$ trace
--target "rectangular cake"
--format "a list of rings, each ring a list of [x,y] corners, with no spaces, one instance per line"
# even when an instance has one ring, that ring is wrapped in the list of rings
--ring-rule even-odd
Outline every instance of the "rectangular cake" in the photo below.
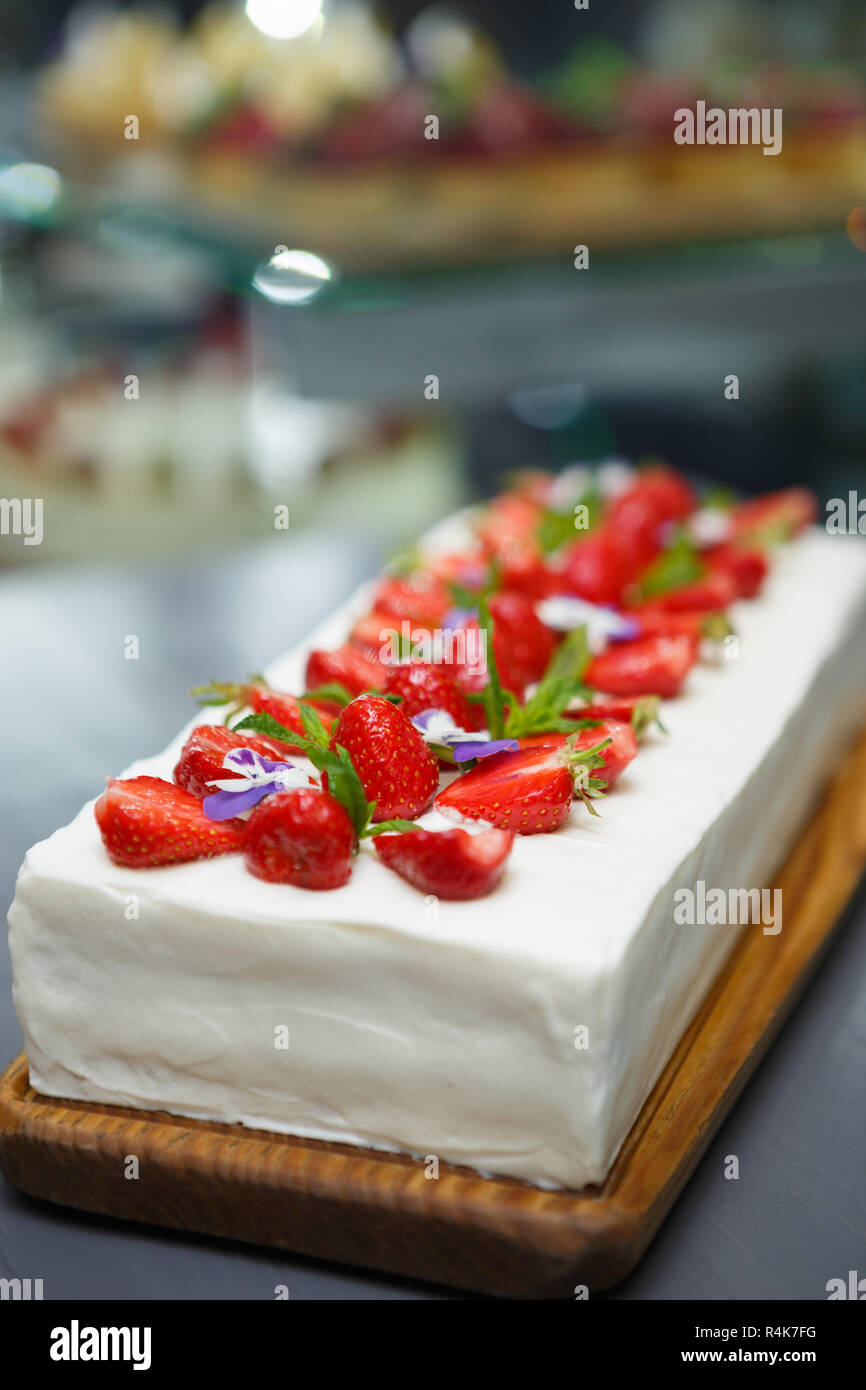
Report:
[[[866,721],[866,545],[810,528],[779,550],[760,596],[730,608],[738,639],[723,656],[696,664],[680,696],[662,707],[665,732],[653,730],[596,819],[578,801],[557,833],[517,836],[500,887],[476,901],[447,901],[422,893],[379,863],[372,841],[362,841],[349,884],[333,892],[314,892],[253,877],[238,854],[142,870],[113,864],[104,850],[90,802],[71,824],[30,850],[21,871],[9,922],[15,998],[34,1088],[47,1095],[162,1111],[444,1160],[546,1186],[576,1188],[603,1180],[650,1090],[742,931],[766,927],[677,923],[674,896],[684,888],[772,888],[773,876],[831,774]],[[297,650],[276,660],[265,675],[276,689],[302,691],[308,650],[339,645],[371,601],[366,589]],[[170,777],[189,727],[160,755],[137,763],[123,775]],[[435,808],[419,818],[424,827],[454,826]],[[454,548],[454,532],[447,529],[435,543]]]

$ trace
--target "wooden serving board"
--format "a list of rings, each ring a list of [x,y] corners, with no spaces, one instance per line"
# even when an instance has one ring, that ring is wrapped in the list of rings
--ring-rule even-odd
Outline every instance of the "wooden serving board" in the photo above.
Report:
[[[521,1298],[573,1297],[576,1285],[587,1285],[590,1294],[616,1283],[635,1266],[811,974],[866,863],[866,735],[851,752],[773,885],[783,889],[785,909],[783,932],[767,937],[756,927],[744,929],[743,939],[674,1053],[628,1136],[604,1185],[575,1192],[544,1192],[515,1180],[483,1178],[467,1169],[441,1164],[439,1180],[426,1179],[422,1162],[403,1156],[142,1111],[41,1097],[31,1089],[23,1053],[0,1078],[0,1167],[9,1183],[34,1196],[95,1213],[252,1242],[494,1295]],[[138,1156],[140,1178],[130,1181],[123,1172],[130,1154]]]

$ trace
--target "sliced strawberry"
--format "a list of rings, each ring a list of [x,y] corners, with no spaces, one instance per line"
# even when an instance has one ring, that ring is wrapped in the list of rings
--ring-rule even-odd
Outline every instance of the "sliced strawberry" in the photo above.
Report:
[[[494,499],[485,509],[476,524],[476,532],[489,555],[496,556],[502,555],[517,541],[533,542],[543,511],[539,503],[524,495],[506,493]]]
[[[349,640],[352,645],[358,647],[370,660],[381,661],[383,650],[389,651],[392,640],[392,634],[396,634],[395,642],[399,653],[402,636],[401,624],[403,620],[389,613],[377,609],[357,620],[351,631]],[[410,634],[417,631],[419,635],[416,640],[432,640],[432,631],[427,628],[417,628],[413,625],[410,629]]]
[[[356,839],[353,824],[346,809],[326,792],[313,788],[298,788],[267,797],[254,810],[243,831],[243,850],[246,867],[254,875],[267,881],[318,890],[339,888],[349,880]]]
[[[394,625],[393,619],[406,620],[419,625],[440,626],[446,614],[453,605],[448,588],[440,578],[423,571],[417,571],[408,576],[388,576],[383,579],[376,590],[373,608],[391,617],[390,627]]]
[[[636,736],[639,740],[651,723],[658,722],[659,696],[654,694],[615,697],[597,693],[589,704],[567,710],[567,716],[577,719],[612,720],[630,723],[634,730]]]
[[[657,611],[672,613],[676,612],[723,611],[737,598],[737,585],[732,575],[726,569],[718,568],[694,581],[669,590],[646,600],[638,606],[637,612],[646,613]]]
[[[431,558],[429,562],[430,572],[446,583],[454,584],[473,592],[482,589],[487,582],[490,571],[489,557],[481,548],[457,552],[444,553]]]
[[[226,683],[216,682],[198,688],[192,692],[210,704],[223,704],[237,711],[247,706],[257,713],[266,713],[286,728],[297,734],[304,734],[299,705],[299,697],[275,690],[259,679],[243,683]],[[301,698],[318,712],[326,728],[330,727],[340,708],[336,702],[306,697]],[[280,743],[282,757],[288,752],[299,752],[300,748],[289,743]]]
[[[729,542],[712,547],[702,553],[702,559],[711,572],[718,571],[725,573],[732,579],[738,597],[746,599],[755,597],[759,592],[769,571],[769,562],[762,550]]]
[[[379,688],[386,675],[386,666],[381,662],[373,659],[365,652],[349,644],[332,651],[314,650],[309,655],[306,668],[306,688],[313,690],[330,683],[342,684],[353,696],[372,688]]]
[[[492,829],[475,835],[461,829],[446,831],[417,830],[400,834],[379,836],[374,840],[375,850],[385,864],[423,893],[450,900],[462,900],[478,898],[492,891],[500,880],[514,841],[513,832]]]
[[[406,713],[399,707],[378,696],[361,695],[343,709],[333,729],[330,747],[340,745],[347,750],[363,786],[367,800],[377,804],[372,818],[375,822],[395,818],[413,818],[428,808],[438,785],[439,775],[437,761]]]
[[[94,812],[106,850],[113,862],[124,867],[146,868],[210,857],[240,850],[243,823],[237,819],[216,823],[206,818],[199,798],[183,788],[159,778],[140,776],[129,779],[111,779],[95,805]]]
[[[630,721],[606,718],[599,720],[596,727],[581,730],[572,735],[561,733],[540,733],[519,739],[520,747],[549,747],[564,748],[568,741],[578,750],[588,750],[609,739],[608,745],[598,755],[604,765],[593,773],[597,780],[609,790],[613,787],[629,763],[636,757],[639,750],[635,729]],[[580,717],[585,718],[591,717],[582,712]]]
[[[211,794],[214,789],[208,783],[234,775],[223,768],[223,761],[227,753],[237,748],[251,748],[269,760],[284,761],[292,749],[283,742],[250,732],[235,733],[222,725],[199,725],[192,732],[183,746],[173,774],[175,783],[200,798]]]
[[[813,494],[806,488],[792,488],[766,494],[746,501],[734,507],[732,515],[734,537],[760,548],[790,538],[814,523],[817,516],[817,502]]]
[[[458,726],[468,731],[476,731],[484,727],[484,713],[480,706],[471,703],[451,678],[441,667],[430,663],[414,662],[390,667],[383,689],[385,694],[399,695],[402,702],[400,708],[411,718],[427,710],[440,709],[448,713]]]
[[[666,698],[676,695],[696,659],[699,643],[693,636],[660,634],[612,646],[594,657],[584,673],[584,680],[590,686],[617,695],[656,694]]]
[[[629,619],[637,623],[641,636],[666,635],[672,636],[684,635],[697,640],[720,641],[733,632],[733,627],[724,612],[714,610],[673,612],[647,605],[628,611]]]
[[[555,831],[567,819],[574,796],[578,795],[587,802],[599,787],[592,774],[599,756],[575,748],[566,738],[562,745],[523,746],[518,752],[502,752],[480,760],[472,770],[456,779],[436,797],[436,808],[446,813],[487,821],[493,826],[525,835]]]

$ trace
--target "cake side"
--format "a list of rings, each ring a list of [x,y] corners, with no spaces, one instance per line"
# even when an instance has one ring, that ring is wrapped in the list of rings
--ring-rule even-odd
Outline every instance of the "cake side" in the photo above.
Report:
[[[74,823],[29,853],[9,921],[16,994],[34,1085],[49,1094],[133,1105],[439,1157],[540,1182],[576,1187],[602,1178],[650,1087],[735,940],[733,928],[671,927],[672,892],[695,881],[757,886],[789,844],[833,762],[866,716],[864,705],[864,547],[810,534],[782,554],[764,599],[737,612],[742,655],[719,670],[696,670],[690,691],[665,709],[671,740],[648,743],[595,824],[575,811],[563,831],[518,842],[502,890],[490,901],[439,904],[433,917],[422,898],[362,850],[351,884],[337,895],[316,895],[251,879],[234,857],[138,872],[108,864],[88,807]],[[133,769],[169,775],[176,748]],[[289,1051],[274,1048],[275,1028],[289,1027]],[[591,1046],[575,1049],[577,1026],[587,1027]],[[271,669],[284,674],[303,657],[298,652]],[[338,641],[350,614],[327,625]],[[129,897],[138,899],[138,918],[125,917]]]

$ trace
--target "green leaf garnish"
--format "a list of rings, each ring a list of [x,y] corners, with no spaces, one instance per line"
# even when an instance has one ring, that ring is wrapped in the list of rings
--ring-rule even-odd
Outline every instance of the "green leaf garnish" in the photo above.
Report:
[[[298,734],[282,725],[269,714],[258,713],[247,716],[233,727],[233,732],[251,729],[297,746],[319,771],[327,776],[329,793],[344,806],[349,815],[358,838],[362,837],[369,824],[376,805],[367,801],[363,786],[347,750],[339,745],[334,749],[323,747],[311,736]]]
[[[485,597],[481,597],[478,604],[479,614],[479,627],[485,635],[485,652],[488,678],[488,682],[484,692],[484,705],[487,718],[487,723],[492,739],[501,739],[504,735],[507,693],[509,706],[514,707],[519,703],[511,692],[504,692],[500,680],[493,650],[494,629],[493,620]]]
[[[642,574],[638,582],[641,597],[648,598],[682,587],[699,579],[704,571],[696,548],[685,531],[681,530],[671,544]]]
[[[597,488],[593,485],[577,499],[573,507],[566,511],[544,510],[536,531],[536,538],[541,549],[545,554],[549,554],[592,529],[597,519],[602,500]],[[577,506],[586,506],[589,516],[589,523],[587,527],[575,527],[575,515]]]
[[[354,697],[341,683],[333,682],[305,692],[303,697],[306,701],[314,699],[333,702],[343,706],[351,702]]]
[[[504,736],[518,738],[540,732],[572,732],[578,727],[574,720],[565,718],[565,711],[576,696],[586,697],[586,688],[580,680],[591,658],[584,625],[570,632],[553,653],[546,672],[533,696],[523,707],[517,704],[509,710],[504,726]],[[596,721],[581,721],[584,727],[592,726]]]
[[[321,748],[327,748],[329,743],[330,735],[317,711],[310,705],[300,701],[298,708],[301,720],[306,735]]]
[[[360,838],[372,838],[387,832],[408,832],[423,829],[415,822],[408,820],[396,818],[367,826],[361,834]]]

